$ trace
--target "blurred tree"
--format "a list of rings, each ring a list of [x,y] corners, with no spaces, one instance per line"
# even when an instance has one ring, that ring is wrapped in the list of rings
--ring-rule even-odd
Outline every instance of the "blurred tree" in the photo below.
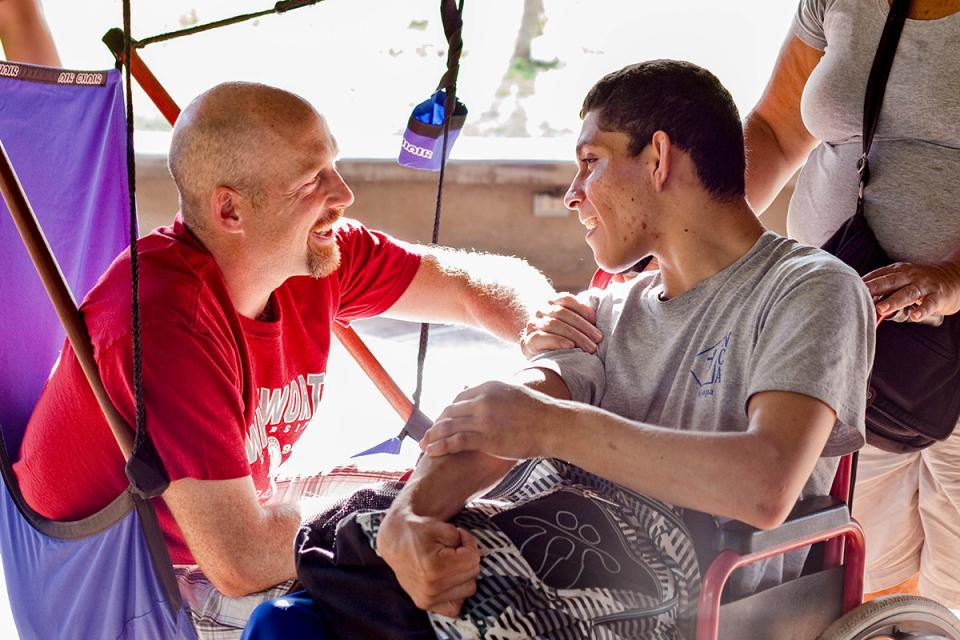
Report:
[[[514,137],[525,137],[530,135],[524,101],[534,95],[535,80],[538,73],[559,67],[561,63],[558,59],[545,61],[534,58],[532,52],[532,42],[544,33],[544,27],[547,21],[543,0],[524,0],[524,6],[512,56],[491,104],[481,115],[477,121],[468,125],[464,131],[470,135],[490,135]]]

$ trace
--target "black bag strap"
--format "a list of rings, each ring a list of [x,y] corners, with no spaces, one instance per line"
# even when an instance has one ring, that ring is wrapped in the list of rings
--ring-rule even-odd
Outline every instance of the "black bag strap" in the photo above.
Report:
[[[892,0],[878,46],[871,68],[866,89],[864,103],[862,145],[862,154],[857,163],[857,169],[860,177],[856,215],[864,215],[864,192],[870,178],[868,155],[876,132],[888,78],[894,57],[912,0]]]

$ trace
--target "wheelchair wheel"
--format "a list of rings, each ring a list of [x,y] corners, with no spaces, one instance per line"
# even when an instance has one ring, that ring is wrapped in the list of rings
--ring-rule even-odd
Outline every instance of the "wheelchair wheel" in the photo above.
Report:
[[[827,628],[818,640],[866,640],[870,639],[909,640],[960,640],[960,621],[947,608],[928,598],[906,595],[893,595],[880,597],[851,610]]]

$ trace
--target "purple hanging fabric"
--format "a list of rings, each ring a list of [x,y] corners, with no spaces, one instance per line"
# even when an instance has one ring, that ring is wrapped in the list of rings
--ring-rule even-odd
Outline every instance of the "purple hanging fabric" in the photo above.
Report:
[[[0,136],[67,281],[79,302],[127,242],[129,231],[122,96],[119,72],[78,72],[0,62]],[[0,199],[0,245],[4,262],[0,271],[0,286],[5,306],[0,316],[0,417],[9,454],[16,460],[23,429],[63,344],[64,333],[4,204]]]
[[[187,610],[180,603],[154,513],[145,502],[135,502],[128,492],[120,495],[110,506],[84,520],[64,523],[45,521],[23,505],[7,458],[2,459],[3,482],[0,488],[0,550],[9,599],[20,637],[26,640],[69,640],[76,638],[123,640],[196,640]],[[119,72],[78,72],[0,62],[0,136],[74,296],[80,300],[128,243],[129,209],[122,95]],[[15,459],[29,414],[63,345],[64,333],[4,204],[0,198],[0,288],[5,304],[0,310],[0,424],[9,457]],[[157,570],[159,556],[167,563],[165,574]]]

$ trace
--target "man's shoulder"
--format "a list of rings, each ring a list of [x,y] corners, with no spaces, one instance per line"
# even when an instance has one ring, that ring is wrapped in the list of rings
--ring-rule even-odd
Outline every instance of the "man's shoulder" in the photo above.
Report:
[[[212,305],[219,308],[227,295],[218,266],[209,254],[166,234],[160,231],[147,235],[138,242],[138,294],[143,328],[174,321],[193,327],[211,314],[201,312]],[[111,264],[85,298],[81,308],[95,344],[106,345],[129,333],[132,298],[132,277],[129,250],[125,250]]]

